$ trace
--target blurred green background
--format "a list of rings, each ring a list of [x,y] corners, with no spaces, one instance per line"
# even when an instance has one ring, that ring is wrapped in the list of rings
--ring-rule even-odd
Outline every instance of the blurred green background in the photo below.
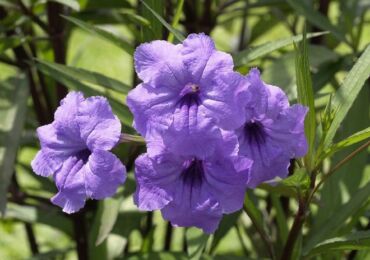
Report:
[[[138,81],[134,74],[132,54],[117,45],[117,39],[123,41],[133,48],[142,42],[157,39],[167,39],[169,32],[153,14],[138,1],[112,0],[70,0],[66,1],[28,0],[0,0],[0,45],[0,180],[3,186],[0,196],[8,200],[6,213],[0,221],[0,259],[76,259],[72,219],[46,202],[56,191],[52,181],[34,175],[29,165],[39,148],[34,129],[42,123],[35,108],[35,98],[41,99],[41,107],[47,123],[58,103],[56,79],[69,89],[90,90],[87,95],[104,94],[121,106],[125,124],[124,130],[131,133],[129,112],[124,105],[126,91],[108,90],[104,84],[75,75],[66,75],[46,64],[43,68],[35,58],[51,62],[64,63],[56,60],[53,38],[64,43],[65,65],[98,73],[108,78],[117,80],[129,89],[135,86]],[[284,88],[292,103],[297,102],[295,50],[293,44],[286,44],[256,57],[248,56],[255,47],[300,34],[306,22],[308,32],[329,32],[318,37],[310,38],[308,49],[317,114],[324,110],[332,93],[338,89],[345,76],[370,42],[370,0],[319,0],[315,1],[253,0],[238,1],[216,0],[189,0],[181,1],[147,0],[147,4],[182,34],[205,31],[211,35],[219,49],[233,54],[237,70],[245,74],[252,67],[260,67],[264,81]],[[172,252],[167,254],[146,256],[150,259],[186,259],[183,252],[187,250],[193,258],[199,258],[197,250],[221,259],[269,258],[261,238],[246,214],[241,212],[226,216],[216,234],[207,242],[197,230],[170,227],[156,211],[152,216],[137,210],[132,201],[134,188],[132,166],[135,155],[144,151],[143,147],[130,146],[117,148],[116,152],[130,169],[129,180],[114,198],[88,204],[85,216],[87,225],[90,259],[105,259],[124,258],[141,259],[149,252]],[[370,186],[370,169],[369,150],[365,149],[338,171],[325,183],[311,206],[311,213],[303,230],[303,248],[311,249],[320,242],[330,238],[341,237],[355,231],[367,231],[370,226]],[[255,207],[263,227],[273,240],[277,251],[281,251],[297,207],[296,198],[277,189],[272,192],[264,186],[248,193],[248,199]],[[335,140],[340,140],[369,126],[369,80],[367,80],[338,131]],[[315,255],[319,259],[370,259],[370,235],[369,246],[361,246],[362,252],[355,252],[349,247],[344,251],[335,250]],[[63,18],[62,14],[110,32],[118,38],[112,40]],[[62,26],[62,34],[46,32],[35,22],[34,15],[49,27],[52,15]],[[321,165],[323,172],[354,150],[356,146],[338,153]],[[23,59],[16,56],[16,48],[22,48],[28,55]],[[33,98],[29,92],[30,80],[35,84],[37,94]],[[174,23],[176,11],[181,5],[179,23]],[[30,245],[33,236],[36,240],[37,250]],[[97,237],[104,240],[99,246],[95,246]],[[50,11],[50,4],[59,6]],[[334,226],[325,228],[332,221]],[[150,223],[151,230],[145,230]]]

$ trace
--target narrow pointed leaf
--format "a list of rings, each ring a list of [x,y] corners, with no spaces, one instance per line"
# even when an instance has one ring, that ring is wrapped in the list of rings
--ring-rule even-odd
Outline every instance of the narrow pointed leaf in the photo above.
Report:
[[[287,0],[288,4],[297,12],[301,14],[310,22],[319,28],[323,29],[324,30],[329,31],[340,41],[348,42],[345,37],[344,33],[331,23],[329,19],[317,11],[309,4],[305,1]]]
[[[97,27],[93,25],[91,25],[83,21],[76,18],[71,17],[63,16],[65,19],[71,22],[79,27],[84,30],[99,37],[108,41],[114,44],[126,52],[131,55],[133,55],[134,49],[130,43],[123,39],[113,34],[112,33]]]
[[[337,131],[352,105],[365,82],[368,78],[370,74],[370,44],[362,54],[345,78],[338,91],[334,94],[332,108],[335,114],[332,122],[323,142],[323,147],[326,148],[330,146]]]
[[[294,36],[287,38],[279,39],[272,42],[268,42],[258,46],[247,49],[237,53],[233,54],[234,62],[236,67],[240,66],[245,65],[258,58],[260,58],[274,51],[292,44],[295,42],[299,42],[303,40],[303,35],[302,34]],[[320,36],[328,33],[326,32],[319,32],[317,33],[311,33],[307,34],[307,39]]]
[[[344,148],[352,145],[370,138],[370,127],[367,128],[348,137],[341,141],[330,146],[323,154],[320,158],[320,161],[325,158],[332,156],[335,153],[343,149]]]
[[[191,227],[193,228],[188,228],[186,231],[186,239],[187,243],[188,255],[189,259],[193,260],[197,260],[200,259],[209,237],[209,235],[205,234],[202,230],[195,228]]]
[[[177,2],[175,14],[171,25],[172,25],[173,28],[176,28],[180,20],[182,12],[184,1],[185,0],[178,0]],[[174,35],[171,31],[168,37],[168,40],[169,42],[173,42],[174,38]]]
[[[156,12],[146,3],[142,0],[139,1],[162,23],[163,27],[164,26],[181,42],[185,39],[184,36],[175,29],[169,24]]]
[[[7,190],[14,170],[14,165],[15,161],[20,138],[22,132],[26,114],[28,91],[27,81],[25,77],[20,77],[16,78],[12,78],[6,81],[1,82],[0,87],[2,90],[0,100],[1,105],[0,108],[0,160],[0,214],[4,214],[5,212],[7,197]]]
[[[117,91],[121,93],[126,94],[130,91],[131,87],[125,84],[118,80],[111,78],[99,73],[90,71],[83,69],[73,67],[37,59],[37,62],[41,63],[48,67],[57,73],[60,73],[70,77],[78,81],[82,81],[98,85]]]
[[[80,11],[80,5],[78,1],[76,0],[47,0],[49,1],[56,2],[69,7],[75,11]]]
[[[312,249],[306,256],[309,257],[320,254],[328,253],[328,251],[333,251],[356,250],[363,250],[365,249],[370,250],[370,231],[359,231],[344,237],[340,237],[329,239],[319,244]]]
[[[314,148],[316,128],[316,121],[313,89],[309,61],[306,34],[304,31],[303,40],[299,46],[300,47],[296,47],[296,57],[295,61],[298,101],[299,103],[308,107],[309,109],[308,113],[305,120],[305,132],[308,144],[308,151],[305,160],[309,169],[312,165],[313,154]]]

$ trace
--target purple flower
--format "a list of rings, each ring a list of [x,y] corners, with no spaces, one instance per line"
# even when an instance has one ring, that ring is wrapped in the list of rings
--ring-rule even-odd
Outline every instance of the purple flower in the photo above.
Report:
[[[36,174],[46,177],[53,175],[58,192],[50,201],[63,208],[64,213],[74,213],[83,207],[87,198],[102,199],[113,195],[116,191],[117,187],[125,181],[126,175],[126,168],[115,155],[109,152],[118,142],[121,134],[121,125],[119,120],[112,112],[107,100],[102,97],[92,97],[84,99],[83,94],[79,92],[70,92],[61,102],[60,106],[55,113],[55,120],[50,124],[38,128],[37,132],[41,145],[41,149],[32,162],[32,168]]]
[[[217,140],[221,138],[220,127],[227,130],[237,129],[244,121],[244,110],[240,103],[242,96],[239,92],[242,77],[233,71],[233,61],[230,55],[216,50],[214,43],[211,38],[203,34],[190,34],[182,44],[174,45],[165,41],[155,41],[140,45],[135,51],[135,69],[143,83],[130,92],[127,98],[127,103],[134,116],[134,127],[150,142],[156,134],[162,135],[166,147],[184,155],[206,156],[214,151]]]
[[[182,156],[162,150],[162,153],[153,156],[146,153],[140,156],[136,161],[135,175],[137,183],[137,188],[134,198],[135,203],[141,210],[155,210],[160,209],[164,218],[168,220],[175,226],[195,226],[201,228],[208,233],[214,232],[222,218],[222,214],[229,213],[239,210],[242,206],[249,177],[249,170],[252,162],[248,159],[237,155],[237,137],[232,133],[223,133],[224,141],[219,143],[216,147],[213,154],[203,159],[193,156]]]
[[[253,160],[253,166],[251,172],[251,177],[248,186],[254,187],[262,182],[274,179],[276,177],[287,177],[290,159],[304,156],[307,151],[307,145],[304,130],[304,120],[308,109],[301,105],[294,105],[290,106],[286,95],[280,88],[266,84],[260,79],[260,74],[258,69],[252,69],[246,78],[248,91],[250,96],[248,105],[246,107],[246,121],[240,128],[235,131],[238,137],[239,143],[239,153]]]

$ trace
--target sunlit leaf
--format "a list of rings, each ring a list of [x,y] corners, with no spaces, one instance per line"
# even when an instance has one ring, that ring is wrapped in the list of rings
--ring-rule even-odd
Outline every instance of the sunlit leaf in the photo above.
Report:
[[[343,41],[348,43],[348,42],[345,37],[344,33],[331,23],[329,19],[314,9],[313,6],[304,1],[287,0],[288,3],[294,10],[303,15],[306,19],[319,28],[324,29],[322,30],[330,31],[338,40]]]
[[[370,249],[370,231],[359,231],[344,237],[339,237],[326,240],[324,242],[320,243],[310,250],[306,255],[307,257],[311,257],[315,255],[326,253],[329,251],[336,251],[353,250],[357,250]]]
[[[195,228],[187,228],[186,233],[187,251],[189,259],[196,260],[200,259],[209,237],[209,235],[205,234],[202,230]]]
[[[99,73],[90,71],[83,69],[73,67],[37,59],[37,62],[41,63],[48,67],[52,70],[58,73],[61,73],[74,79],[78,81],[83,81],[89,83],[98,85],[103,86],[121,93],[126,94],[131,90],[131,87],[115,79],[111,78]]]
[[[368,78],[370,74],[370,46],[368,46],[357,61],[345,78],[339,89],[335,94],[333,99],[333,103],[332,107],[335,114],[334,118],[328,131],[326,135],[323,143],[323,147],[325,148],[329,147],[332,142],[335,135],[340,125],[344,119],[352,105],[365,82]]]
[[[323,221],[321,225],[315,228],[310,230],[311,231],[305,241],[304,250],[303,248],[304,255],[308,252],[318,244],[326,239],[330,238],[334,233],[340,229],[343,224],[348,218],[352,216],[355,211],[360,208],[363,204],[367,202],[370,195],[370,182],[356,192],[345,204],[340,207],[334,212],[328,212],[327,217],[327,221]]]
[[[28,92],[27,79],[23,76],[15,78],[11,78],[6,81],[0,82],[0,87],[2,90],[0,96],[0,142],[0,213],[4,214],[5,212],[7,197],[7,190],[13,173],[15,169],[14,166],[17,151],[26,115],[26,103],[28,96]]]
[[[291,37],[277,40],[272,42],[268,42],[263,44],[259,46],[251,47],[251,49],[249,49],[233,54],[234,62],[236,67],[240,66],[245,65],[258,58],[260,58],[270,53],[279,49],[300,41],[303,39],[303,35],[298,35]],[[307,36],[308,39],[313,37],[317,37],[328,33],[326,32],[320,32],[318,33],[308,33]]]
[[[308,107],[308,112],[305,119],[305,134],[307,139],[308,147],[308,151],[306,157],[305,155],[306,166],[310,168],[313,166],[313,158],[315,138],[316,128],[316,118],[315,111],[314,96],[310,68],[306,35],[304,31],[302,43],[296,48],[296,57],[295,61],[296,75],[297,85],[298,103],[299,103]]]
[[[139,1],[156,17],[159,20],[161,24],[167,28],[180,42],[184,40],[185,39],[184,36],[175,29],[169,24],[154,10],[146,3],[142,0]]]
[[[84,30],[101,38],[107,40],[131,55],[133,55],[134,49],[130,43],[123,39],[113,34],[112,33],[97,27],[89,24],[76,18],[71,17],[63,16],[65,19],[71,22],[79,27]]]

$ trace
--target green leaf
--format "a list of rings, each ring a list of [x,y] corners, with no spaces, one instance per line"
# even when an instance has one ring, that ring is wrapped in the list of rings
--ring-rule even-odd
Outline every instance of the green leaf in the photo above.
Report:
[[[342,226],[345,221],[352,216],[355,211],[360,208],[363,204],[367,202],[370,195],[370,181],[365,186],[358,190],[349,200],[349,201],[340,207],[334,212],[330,212],[330,215],[327,215],[327,219],[331,221],[323,221],[321,225],[314,229],[311,229],[306,240],[303,251],[305,255],[306,254],[319,243],[324,240],[328,238],[337,232]]]
[[[211,254],[216,249],[218,245],[224,237],[230,230],[235,224],[239,218],[242,212],[241,210],[231,214],[225,215],[222,219],[219,225],[219,226],[214,234],[210,251],[211,251]]]
[[[181,17],[184,1],[185,0],[178,0],[177,2],[175,14],[171,25],[172,25],[173,28],[176,28],[178,24]],[[173,42],[174,38],[174,34],[171,32],[170,32],[168,37],[168,41],[171,42]]]
[[[313,165],[313,156],[315,139],[316,127],[316,122],[315,109],[313,88],[309,62],[308,53],[306,34],[306,28],[303,34],[303,39],[299,47],[295,47],[296,49],[296,57],[295,61],[296,75],[297,84],[298,102],[303,105],[307,106],[309,110],[306,116],[304,125],[305,129],[305,134],[307,139],[308,145],[308,151],[305,157],[306,165],[309,171]]]
[[[76,18],[71,17],[63,16],[65,19],[71,22],[79,27],[84,30],[101,38],[107,40],[112,43],[114,44],[126,52],[131,55],[133,55],[134,51],[134,49],[130,43],[123,39],[105,30],[99,28],[93,25],[91,25],[87,23]]]
[[[236,67],[240,66],[245,65],[258,58],[260,58],[274,51],[292,44],[295,42],[299,42],[303,39],[303,35],[298,35],[291,37],[277,40],[272,42],[268,42],[258,46],[233,54],[234,63]],[[327,34],[327,32],[320,32],[316,33],[311,33],[307,34],[307,39]]]
[[[3,54],[6,50],[17,47],[18,46],[24,43],[30,38],[26,37],[12,36],[7,36],[5,37],[0,37],[0,54]]]
[[[370,249],[370,231],[359,231],[344,237],[340,237],[329,239],[317,245],[304,256],[310,257],[330,251],[358,250]]]
[[[286,220],[286,216],[284,212],[283,208],[281,204],[280,197],[276,194],[271,194],[271,201],[274,208],[276,212],[276,216],[278,231],[279,238],[278,243],[280,244],[281,248],[285,243],[288,236],[289,229],[288,228],[288,224]]]
[[[75,11],[80,11],[80,5],[78,1],[76,0],[47,0],[49,1],[56,2],[69,7]]]
[[[0,0],[0,6],[2,6],[8,8],[12,8],[16,9],[19,7],[14,3],[10,2],[12,1],[6,0]]]
[[[317,11],[313,9],[312,5],[309,4],[305,1],[304,1],[287,0],[288,4],[296,11],[301,14],[309,21],[316,26],[324,30],[329,31],[339,40],[348,43],[347,39],[345,37],[344,33],[331,23],[329,19]]]
[[[67,75],[56,70],[52,67],[48,66],[43,63],[36,63],[35,65],[37,69],[41,71],[45,74],[48,75],[57,81],[65,85],[70,89],[78,91],[82,91],[84,94],[88,96],[103,95],[107,97],[109,101],[113,111],[127,128],[132,129],[132,119],[133,121],[132,115],[128,109],[125,105],[125,100],[118,100],[113,96],[114,92],[112,93],[105,91],[100,90],[93,87],[89,85],[83,83]]]
[[[294,173],[294,174],[285,179],[281,181],[276,183],[276,185],[270,185],[266,183],[264,183],[258,186],[258,188],[259,188],[286,196],[291,197],[296,197],[303,192],[307,190],[310,186],[310,178],[308,174],[306,169],[302,168],[298,168]]]
[[[119,211],[123,198],[122,196],[116,196],[114,197],[105,199],[99,202],[98,210],[96,214],[96,219],[93,228],[93,230],[95,225],[98,231],[96,236],[95,243],[96,246],[100,245],[108,236],[113,228],[118,216]]]
[[[356,63],[347,75],[338,91],[335,94],[333,98],[333,103],[332,105],[335,115],[330,127],[326,135],[323,143],[323,147],[325,148],[329,147],[332,142],[335,135],[340,125],[344,119],[352,105],[365,82],[370,74],[370,44],[365,50]]]
[[[196,260],[200,259],[201,256],[207,243],[209,237],[210,236],[206,234],[201,230],[200,229],[191,227],[186,230],[187,251],[189,259]]]
[[[73,238],[73,227],[71,222],[65,214],[61,213],[60,209],[55,208],[48,205],[38,206],[34,206],[18,205],[14,203],[9,203],[7,210],[4,216],[5,219],[12,220],[16,220],[32,224],[44,224],[59,230],[63,232]]]
[[[131,90],[131,87],[125,84],[120,81],[106,76],[102,74],[90,71],[83,69],[73,67],[37,59],[37,62],[41,63],[57,73],[60,73],[78,81],[82,81],[93,84],[99,85],[117,91],[121,93],[126,94]]]
[[[323,154],[320,158],[319,161],[321,161],[325,158],[332,156],[335,153],[342,150],[342,149],[362,141],[367,139],[370,138],[370,127],[367,128],[352,135],[337,143],[331,145]]]
[[[139,253],[134,254],[130,254],[124,259],[131,260],[187,260],[189,259],[186,254],[177,252],[152,252],[150,253],[145,254]]]
[[[5,211],[7,198],[7,190],[14,170],[14,164],[22,131],[26,115],[28,92],[27,79],[23,76],[15,78],[11,78],[0,83],[0,87],[2,90],[0,96],[0,143],[0,213],[4,215]]]
[[[146,3],[142,0],[139,1],[157,18],[163,26],[165,26],[177,39],[181,42],[185,39],[184,36],[175,29],[169,24],[156,12]]]

